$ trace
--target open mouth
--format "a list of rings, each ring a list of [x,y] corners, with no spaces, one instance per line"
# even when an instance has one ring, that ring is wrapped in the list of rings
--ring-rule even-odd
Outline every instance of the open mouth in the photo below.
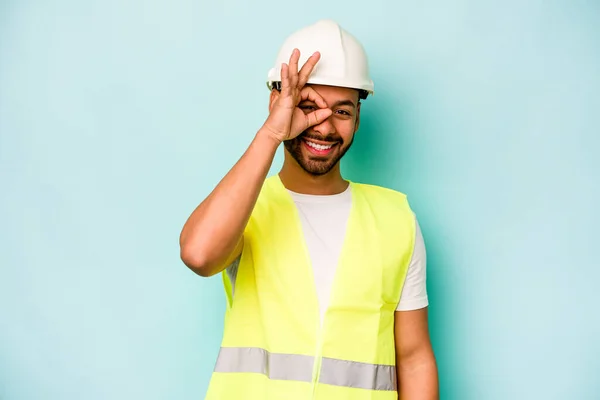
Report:
[[[336,142],[319,142],[308,139],[303,138],[302,141],[306,148],[312,153],[318,155],[325,155],[329,154],[338,143]]]

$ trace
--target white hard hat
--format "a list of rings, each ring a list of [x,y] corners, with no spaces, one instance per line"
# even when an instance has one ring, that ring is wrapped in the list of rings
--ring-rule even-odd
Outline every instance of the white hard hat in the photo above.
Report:
[[[367,94],[374,94],[374,85],[369,75],[368,59],[365,50],[359,41],[347,31],[342,28],[333,20],[321,20],[314,24],[303,28],[295,32],[287,38],[280,49],[276,59],[275,67],[271,68],[268,73],[267,85],[270,90],[277,87],[281,80],[280,75],[282,63],[289,63],[290,56],[295,48],[300,49],[299,69],[315,51],[320,52],[321,57],[311,74],[307,83],[352,88],[361,90],[361,98],[366,98]]]

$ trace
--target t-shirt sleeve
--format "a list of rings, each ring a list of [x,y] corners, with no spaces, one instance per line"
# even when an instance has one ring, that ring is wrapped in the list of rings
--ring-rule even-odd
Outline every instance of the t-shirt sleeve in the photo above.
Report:
[[[412,256],[398,306],[396,311],[409,311],[423,308],[428,306],[428,298],[426,286],[426,250],[424,241],[419,224],[415,215],[415,233],[414,248]]]

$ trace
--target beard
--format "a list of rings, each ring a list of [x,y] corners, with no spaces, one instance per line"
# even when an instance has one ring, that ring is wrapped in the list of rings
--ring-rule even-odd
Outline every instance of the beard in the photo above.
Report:
[[[305,172],[311,175],[316,176],[325,175],[333,169],[350,148],[354,139],[354,135],[346,146],[340,135],[329,135],[325,137],[320,137],[305,131],[293,139],[284,141],[284,147]],[[332,153],[324,156],[320,156],[313,154],[305,154],[303,139],[311,139],[333,143],[335,143]]]

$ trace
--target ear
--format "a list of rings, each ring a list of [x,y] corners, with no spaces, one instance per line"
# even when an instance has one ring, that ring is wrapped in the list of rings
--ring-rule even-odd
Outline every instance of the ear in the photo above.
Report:
[[[269,111],[270,113],[272,109],[275,102],[278,98],[280,94],[280,92],[274,89],[272,89],[270,94],[269,103]]]
[[[354,132],[357,133],[355,132],[359,129],[360,121],[360,115],[361,107],[361,103],[360,100],[357,104],[356,119]]]

